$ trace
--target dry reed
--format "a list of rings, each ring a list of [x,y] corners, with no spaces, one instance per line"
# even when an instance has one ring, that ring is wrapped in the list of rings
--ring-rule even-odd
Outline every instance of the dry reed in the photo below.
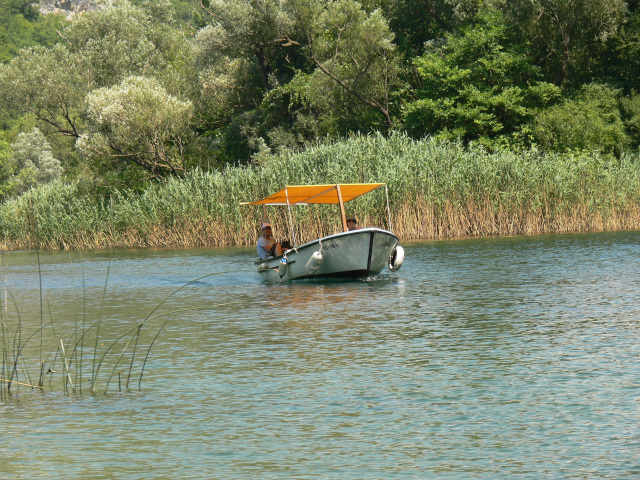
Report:
[[[411,140],[400,133],[387,138],[380,136],[357,136],[343,141],[317,146],[304,152],[275,155],[265,164],[246,167],[230,167],[221,172],[192,171],[183,178],[152,185],[143,193],[115,191],[108,199],[82,194],[75,185],[56,184],[40,187],[0,206],[0,247],[6,249],[89,249],[123,247],[177,247],[254,245],[259,232],[259,224],[266,219],[273,223],[277,237],[291,239],[286,208],[240,206],[239,202],[258,199],[287,185],[313,183],[384,182],[388,184],[392,215],[391,228],[404,240],[414,240],[470,236],[531,234],[557,232],[640,229],[640,162],[636,155],[613,159],[597,155],[544,155],[534,150],[520,153],[502,152],[491,154],[479,148],[466,148],[459,144]],[[297,243],[340,230],[337,211],[334,207],[312,206],[293,208],[294,222],[302,236]],[[380,189],[347,205],[348,210],[357,214],[361,225],[387,227],[385,190]]]

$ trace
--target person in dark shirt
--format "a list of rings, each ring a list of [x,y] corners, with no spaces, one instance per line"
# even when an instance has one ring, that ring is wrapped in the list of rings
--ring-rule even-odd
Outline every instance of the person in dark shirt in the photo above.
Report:
[[[349,231],[360,229],[361,228],[357,225],[357,221],[355,215],[351,214],[346,217],[347,227]]]

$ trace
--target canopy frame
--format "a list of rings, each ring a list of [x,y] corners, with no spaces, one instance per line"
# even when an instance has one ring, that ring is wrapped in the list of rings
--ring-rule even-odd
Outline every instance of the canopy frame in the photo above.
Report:
[[[328,204],[334,204],[339,205],[343,231],[348,231],[344,204],[381,186],[385,185],[389,229],[391,229],[391,220],[387,185],[383,183],[361,183],[357,184],[337,184],[315,185],[300,185],[286,186],[281,190],[260,200],[252,202],[241,202],[240,205],[263,205],[263,210],[266,215],[266,206],[287,206],[294,245],[296,244],[291,207],[293,205]]]

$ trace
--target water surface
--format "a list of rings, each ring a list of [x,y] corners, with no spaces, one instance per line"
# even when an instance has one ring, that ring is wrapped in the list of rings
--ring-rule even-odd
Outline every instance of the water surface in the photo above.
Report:
[[[32,333],[40,327],[40,283],[46,319],[53,318],[60,338],[82,322],[101,318],[104,338],[112,338],[147,316],[157,305],[168,320],[151,352],[140,388],[110,388],[106,394],[66,394],[56,377],[42,393],[24,387],[0,399],[0,477],[7,478],[366,479],[551,479],[566,478],[613,479],[640,478],[640,233],[626,232],[447,241],[407,244],[404,268],[362,281],[302,282],[281,285],[265,284],[252,268],[254,249],[148,250],[81,253],[42,253],[20,252],[2,253],[3,307],[8,329],[13,332],[11,308],[21,310],[24,330]]]

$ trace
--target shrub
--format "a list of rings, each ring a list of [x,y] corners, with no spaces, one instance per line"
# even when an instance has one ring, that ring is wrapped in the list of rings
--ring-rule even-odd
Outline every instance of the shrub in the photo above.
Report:
[[[544,151],[570,152],[597,152],[619,156],[629,144],[630,140],[626,133],[618,104],[620,91],[605,85],[591,84],[580,89],[574,97],[566,100],[562,103],[542,111],[535,119],[533,129],[533,137]]]

